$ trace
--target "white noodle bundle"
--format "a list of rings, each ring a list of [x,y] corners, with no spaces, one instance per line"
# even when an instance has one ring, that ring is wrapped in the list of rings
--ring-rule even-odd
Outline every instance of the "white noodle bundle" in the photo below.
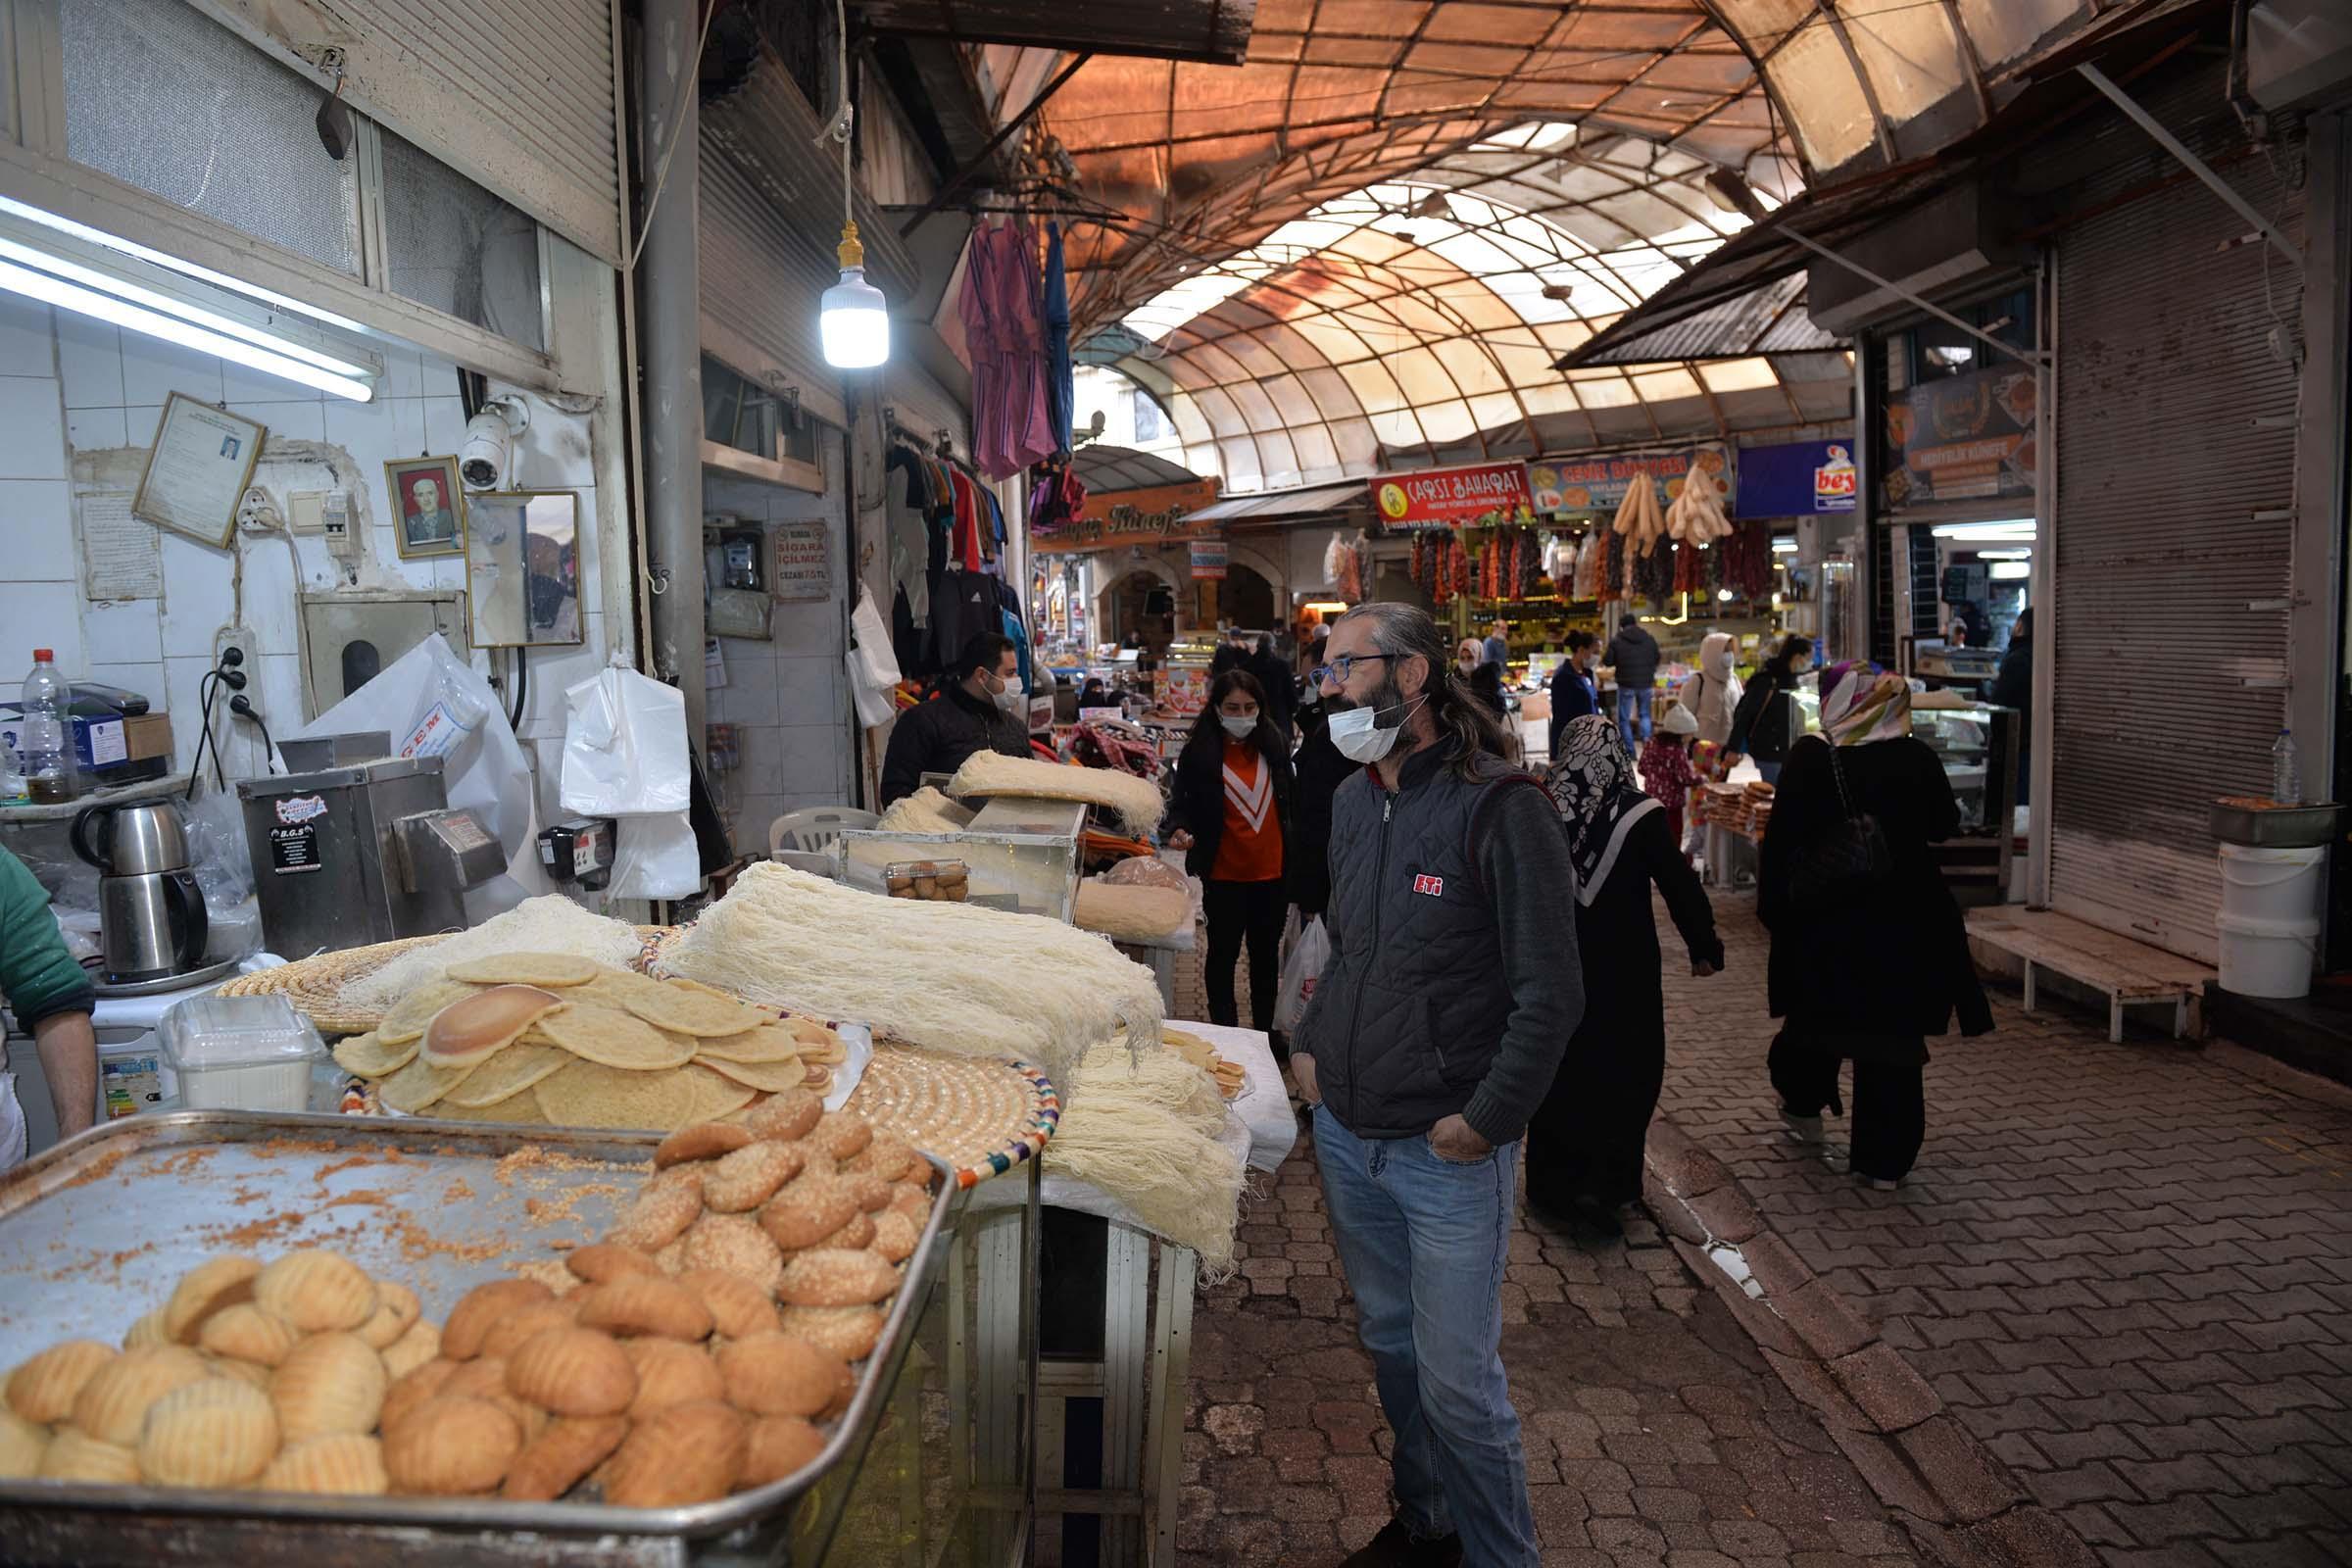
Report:
[[[1166,805],[1156,784],[1128,773],[1109,769],[1068,766],[1033,759],[1018,759],[984,750],[973,754],[957,770],[949,786],[949,793],[959,799],[976,796],[1077,801],[1114,810],[1129,833],[1142,836],[1155,829]]]
[[[1160,995],[1152,971],[1121,957],[1105,939],[1047,918],[959,904],[887,899],[771,862],[755,863],[662,957],[667,970],[743,997],[830,1019],[860,1021],[905,1044],[960,1054],[1017,1058],[1039,1064],[1069,1103],[1068,1072],[1091,1044],[1128,1028],[1137,1039],[1156,1040],[1161,1016]]]
[[[1044,1156],[1051,1170],[1081,1179],[1121,1202],[1151,1231],[1199,1251],[1204,1278],[1214,1282],[1233,1272],[1236,1224],[1245,1172],[1242,1160],[1215,1140],[1227,1110],[1209,1076],[1167,1050],[1147,1045],[1138,1060],[1123,1042],[1111,1040],[1094,1046],[1078,1064],[1074,1083],[1082,1092],[1066,1109]]]
[[[1142,943],[1164,941],[1192,922],[1192,903],[1189,891],[1177,891],[1162,887],[1112,884],[1092,877],[1079,883],[1073,909],[1073,923],[1081,929],[1104,935],[1115,941]]]
[[[559,894],[534,897],[475,927],[403,953],[371,972],[354,978],[342,988],[338,999],[345,1007],[362,1012],[384,1012],[418,985],[441,978],[444,970],[453,963],[512,953],[554,953],[575,955],[614,968],[633,968],[643,946],[638,931],[629,923],[593,913]]]
[[[925,786],[894,803],[881,816],[877,825],[879,830],[897,833],[958,833],[968,828],[972,812],[958,807],[937,788]]]

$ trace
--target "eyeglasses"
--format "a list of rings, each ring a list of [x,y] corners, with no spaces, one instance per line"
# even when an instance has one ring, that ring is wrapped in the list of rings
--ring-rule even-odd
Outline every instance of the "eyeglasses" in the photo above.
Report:
[[[1334,680],[1344,685],[1350,675],[1355,664],[1373,660],[1388,660],[1391,656],[1373,653],[1336,656],[1330,663],[1314,667],[1309,672],[1310,682],[1317,687]]]

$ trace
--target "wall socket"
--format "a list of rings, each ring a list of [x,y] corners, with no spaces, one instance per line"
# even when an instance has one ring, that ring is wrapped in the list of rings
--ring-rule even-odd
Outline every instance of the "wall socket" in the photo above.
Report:
[[[214,663],[218,668],[226,650],[233,647],[239,650],[243,657],[242,668],[252,677],[258,677],[259,670],[258,660],[259,655],[258,638],[251,628],[243,626],[223,626],[217,631],[214,641]]]

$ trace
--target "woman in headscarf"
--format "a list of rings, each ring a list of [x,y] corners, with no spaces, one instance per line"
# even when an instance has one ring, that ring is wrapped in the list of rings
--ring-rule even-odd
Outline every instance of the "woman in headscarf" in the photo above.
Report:
[[[1650,899],[1653,884],[1663,895],[1696,976],[1716,974],[1725,959],[1707,896],[1682,855],[1661,804],[1642,792],[1617,724],[1595,713],[1568,723],[1545,783],[1566,824],[1577,880],[1577,943],[1588,1007],[1546,1099],[1532,1119],[1526,1158],[1529,1202],[1557,1218],[1578,1220],[1607,1236],[1622,1233],[1615,1210],[1639,1197],[1646,1129],[1662,1089],[1665,1054],[1661,951]]]
[[[1910,1171],[1924,1139],[1926,1036],[1945,1034],[1956,1018],[1965,1035],[1988,1033],[1993,1021],[1969,953],[1961,914],[1930,846],[1959,831],[1960,812],[1937,756],[1911,734],[1911,690],[1904,679],[1864,662],[1836,665],[1823,673],[1822,735],[1808,735],[1789,747],[1760,855],[1759,915],[1772,934],[1768,977],[1771,1013],[1786,1020],[1770,1051],[1769,1068],[1791,1138],[1820,1144],[1823,1108],[1838,1110],[1840,1062],[1854,1062],[1850,1169],[1882,1189],[1892,1189]]]

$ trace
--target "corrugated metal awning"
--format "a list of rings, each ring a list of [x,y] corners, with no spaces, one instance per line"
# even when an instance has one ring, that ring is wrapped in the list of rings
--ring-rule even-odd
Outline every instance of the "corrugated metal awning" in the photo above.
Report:
[[[1581,351],[1568,357],[1578,365],[1643,365],[1667,362],[1694,362],[1776,354],[1832,352],[1845,347],[1845,340],[1815,325],[1806,311],[1807,274],[1799,270],[1673,322],[1617,340],[1598,352]]]
[[[1190,515],[1193,522],[1271,522],[1320,515],[1358,505],[1369,506],[1367,482],[1361,479],[1256,494],[1220,502]]]
[[[1189,468],[1153,454],[1124,447],[1091,443],[1080,448],[1071,462],[1077,474],[1093,495],[1192,483],[1200,477]]]
[[[1026,46],[1233,66],[1247,56],[1258,0],[1127,0],[1088,8],[1038,4],[1036,0],[865,0],[855,8],[862,28],[873,33],[951,38],[960,43]]]

